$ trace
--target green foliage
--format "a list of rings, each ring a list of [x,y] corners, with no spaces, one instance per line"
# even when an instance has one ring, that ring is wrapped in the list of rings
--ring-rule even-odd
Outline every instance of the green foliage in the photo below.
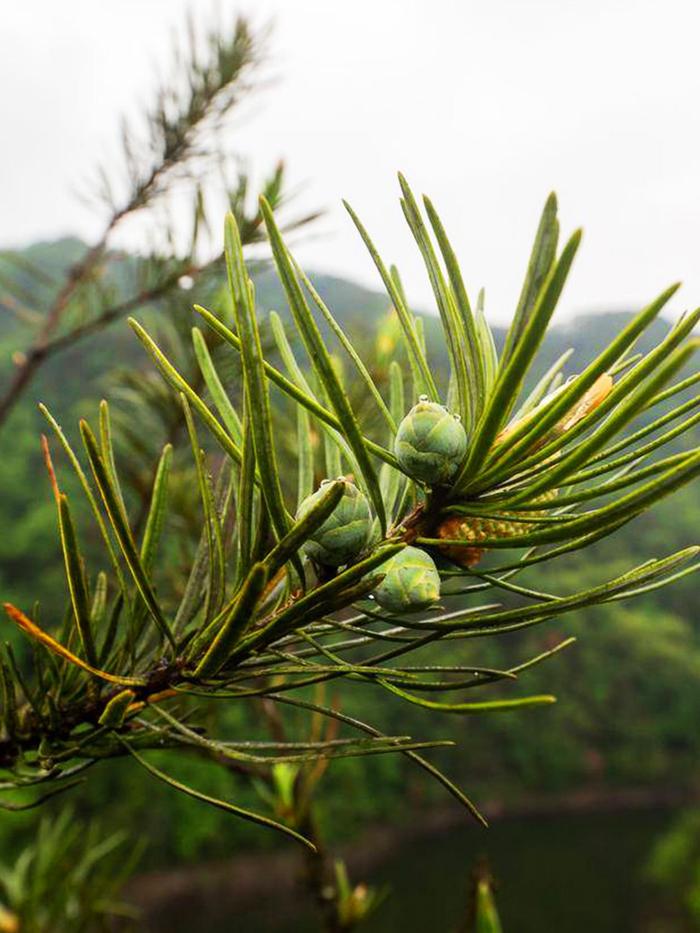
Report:
[[[560,386],[566,354],[537,382],[530,373],[579,242],[576,233],[556,258],[557,222],[552,198],[545,209],[521,303],[499,359],[480,301],[473,311],[453,252],[432,204],[425,204],[439,252],[403,179],[403,209],[425,262],[443,325],[451,375],[441,396],[419,321],[406,305],[397,275],[389,272],[359,225],[397,311],[401,332],[397,355],[410,361],[411,377],[393,367],[387,397],[293,259],[264,200],[261,211],[292,318],[291,341],[281,317],[270,321],[279,358],[265,346],[251,275],[243,259],[241,231],[231,216],[225,228],[230,303],[219,314],[195,306],[220,350],[226,350],[239,371],[238,397],[226,393],[226,378],[202,333],[194,330],[192,348],[202,381],[184,373],[141,324],[131,325],[171,390],[170,406],[187,429],[194,465],[191,484],[199,499],[194,547],[184,552],[184,579],[162,572],[172,553],[161,530],[169,518],[170,456],[167,445],[160,457],[143,522],[134,521],[124,489],[105,402],[98,432],[82,421],[80,457],[51,415],[48,423],[66,452],[104,543],[104,555],[83,552],[67,511],[74,498],[57,485],[70,604],[61,626],[48,625],[10,604],[6,612],[35,645],[34,663],[22,674],[7,664],[0,761],[8,776],[3,789],[61,790],[96,760],[128,755],[158,780],[198,800],[299,838],[286,819],[268,817],[176,778],[147,754],[158,747],[196,754],[245,773],[317,761],[401,753],[435,778],[480,820],[476,807],[422,750],[446,745],[438,737],[416,740],[403,726],[387,731],[309,695],[310,686],[333,682],[364,686],[357,696],[380,692],[406,709],[469,715],[551,703],[550,691],[469,699],[474,689],[517,686],[518,678],[572,643],[569,639],[536,649],[519,662],[488,663],[489,654],[503,651],[495,634],[520,632],[573,611],[611,605],[685,577],[700,567],[693,547],[582,579],[569,580],[552,570],[555,562],[599,542],[700,473],[700,451],[685,448],[640,466],[638,441],[668,423],[660,407],[689,387],[688,379],[674,382],[696,347],[691,334],[700,312],[689,314],[638,359],[627,356],[673,292],[671,288],[638,315],[578,374]],[[458,412],[467,441],[450,483],[443,474],[415,479],[392,451],[404,404],[427,390],[433,401]],[[196,703],[204,698],[238,708],[257,702],[325,717],[345,729],[341,742],[328,738],[293,747],[279,737],[261,741],[255,722],[223,739]],[[309,555],[308,544],[343,505],[340,482],[294,518],[296,503],[328,476],[350,475],[371,509],[377,528],[335,568]],[[337,360],[333,338],[361,374],[362,405],[355,403]],[[299,438],[294,475],[284,445]],[[135,395],[131,426],[141,423],[141,399]],[[618,439],[629,423],[644,418],[636,434]],[[405,613],[416,606],[413,589],[420,590],[421,613]],[[695,424],[685,408],[680,433]],[[670,438],[661,435],[652,449],[661,451]],[[325,337],[312,308],[329,324]],[[487,666],[474,657],[476,637]],[[305,426],[324,439],[316,448]],[[476,565],[491,550],[486,571]],[[440,607],[422,609],[440,594]],[[296,361],[297,343],[307,364]],[[199,439],[200,422],[210,439]]]
[[[56,933],[93,933],[113,929],[114,918],[121,918],[124,925],[119,929],[135,929],[136,914],[130,906],[120,900],[120,892],[139,861],[141,848],[132,844],[126,852],[127,835],[123,833],[104,835],[98,823],[87,824],[77,819],[71,809],[65,809],[54,819],[41,819],[34,842],[23,850],[13,865],[0,864],[0,929],[6,933],[44,933],[49,930]]]
[[[695,809],[681,813],[666,832],[656,843],[651,854],[648,867],[649,876],[659,885],[680,898],[695,924],[700,923],[700,812]]]
[[[488,874],[484,873],[475,881],[475,914],[474,933],[502,933],[502,927],[498,915],[492,890],[492,884]]]
[[[340,860],[336,860],[335,868],[336,912],[338,930],[342,933],[353,930],[371,916],[381,904],[387,895],[387,890],[370,887],[362,883],[353,886],[350,881],[345,864]]]

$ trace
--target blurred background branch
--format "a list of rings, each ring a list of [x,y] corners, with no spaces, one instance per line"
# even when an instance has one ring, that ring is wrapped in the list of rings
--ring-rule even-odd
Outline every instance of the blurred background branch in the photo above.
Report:
[[[188,21],[186,48],[175,48],[170,74],[155,90],[153,102],[144,109],[140,128],[133,122],[123,122],[118,166],[99,166],[94,203],[105,216],[102,231],[94,243],[56,279],[38,270],[48,294],[45,306],[35,306],[35,293],[28,296],[22,279],[36,274],[36,268],[5,252],[11,271],[0,280],[2,303],[29,328],[27,345],[13,353],[14,368],[0,394],[0,428],[5,422],[46,360],[143,306],[162,307],[184,283],[187,289],[199,278],[220,268],[221,253],[207,256],[206,237],[210,230],[210,201],[216,200],[215,216],[220,218],[222,200],[237,217],[245,245],[260,240],[261,217],[257,204],[257,193],[263,194],[274,206],[281,207],[287,199],[283,162],[279,162],[257,192],[252,192],[249,174],[240,168],[231,180],[232,149],[225,133],[237,108],[258,88],[258,73],[265,54],[266,31],[254,32],[245,18],[238,18],[230,28],[198,29],[193,18]],[[136,215],[149,215],[153,245],[148,255],[133,257],[127,282],[114,281],[121,257],[109,248],[116,230]],[[182,224],[164,223],[161,214],[153,225],[156,210],[176,197],[189,204],[189,241],[182,246],[178,231]],[[316,214],[296,217],[287,228],[300,226],[315,218]],[[218,178],[218,199],[211,193],[210,179]]]

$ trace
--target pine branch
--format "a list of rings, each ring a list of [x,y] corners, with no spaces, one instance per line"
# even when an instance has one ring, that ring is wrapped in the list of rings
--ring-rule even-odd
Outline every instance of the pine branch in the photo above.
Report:
[[[657,457],[641,465],[634,458],[635,445],[650,432],[633,424],[644,413],[659,428],[669,421],[653,409],[698,383],[684,373],[699,341],[692,335],[700,310],[676,323],[656,347],[630,362],[628,352],[671,295],[671,288],[645,309],[577,377],[562,381],[563,356],[530,393],[523,391],[573,255],[576,237],[555,256],[553,200],[548,201],[506,353],[499,361],[480,302],[472,313],[454,252],[432,203],[427,212],[440,249],[434,249],[417,203],[403,179],[404,210],[442,307],[454,377],[442,390],[459,410],[450,410],[437,395],[405,409],[404,398],[418,396],[432,371],[419,325],[403,305],[401,359],[409,360],[410,375],[394,365],[388,385],[375,382],[373,367],[362,361],[359,403],[344,380],[342,364],[313,317],[315,304],[354,367],[362,358],[295,262],[267,204],[261,210],[292,310],[297,344],[307,356],[303,366],[278,317],[271,322],[284,373],[271,363],[260,336],[255,294],[235,217],[227,220],[226,258],[232,311],[225,322],[204,308],[196,308],[216,339],[230,346],[243,388],[239,400],[229,397],[203,334],[195,328],[191,353],[197,372],[183,374],[140,324],[131,323],[168,387],[166,412],[184,412],[192,464],[183,481],[197,497],[196,546],[186,558],[186,583],[161,571],[173,560],[161,534],[172,477],[168,444],[158,459],[147,506],[134,523],[124,503],[107,404],[101,404],[99,433],[81,422],[81,435],[93,480],[56,420],[44,411],[76,474],[104,541],[110,574],[96,567],[100,554],[83,555],[64,486],[46,455],[56,496],[70,603],[63,625],[50,630],[12,605],[6,613],[36,647],[33,669],[21,672],[10,656],[0,664],[0,765],[8,774],[3,790],[64,780],[79,762],[129,755],[157,779],[210,805],[294,836],[301,830],[187,787],[144,758],[150,748],[195,749],[235,768],[307,766],[312,774],[337,757],[400,753],[437,779],[476,819],[485,822],[470,799],[421,752],[445,743],[384,734],[379,727],[299,694],[304,687],[347,681],[439,715],[503,714],[553,702],[551,695],[520,693],[520,676],[573,643],[571,639],[503,670],[462,665],[441,668],[427,652],[431,645],[516,631],[580,610],[638,596],[700,570],[700,547],[690,547],[642,563],[574,592],[549,592],[512,579],[533,567],[587,549],[700,475],[700,449],[667,453],[667,445],[696,425],[695,403],[676,406],[677,425],[642,450]],[[295,742],[277,727],[271,745],[209,736],[191,706],[192,696],[234,703],[261,702],[279,728],[282,708],[291,705],[342,729],[344,735]],[[396,276],[385,266],[357,221],[391,297],[403,302]],[[213,481],[201,424],[217,445],[218,477]],[[488,551],[513,551],[509,562],[476,570]],[[473,700],[473,689],[499,683],[505,695]],[[356,907],[347,889],[344,903],[351,915]]]
[[[128,190],[122,201],[117,203],[106,170],[100,171],[108,212],[101,234],[80,260],[68,269],[48,309],[42,314],[30,308],[24,311],[40,322],[30,346],[16,355],[15,371],[0,398],[0,428],[4,424],[42,366],[56,354],[94,334],[147,303],[160,302],[172,294],[183,275],[195,279],[217,267],[221,257],[203,263],[195,258],[200,232],[206,221],[199,180],[209,162],[219,153],[217,137],[225,119],[254,88],[250,79],[261,62],[264,36],[253,34],[246,20],[239,17],[231,33],[212,29],[200,38],[190,23],[190,49],[185,53],[176,49],[174,75],[155,92],[155,100],[146,113],[147,137],[139,145],[136,127],[123,127],[123,164]],[[188,256],[174,262],[175,268],[160,281],[104,306],[87,322],[73,324],[62,334],[60,328],[83,289],[104,275],[104,266],[109,264],[111,235],[132,215],[153,208],[158,200],[169,193],[178,177],[186,179],[195,192],[193,235]],[[261,216],[258,210],[249,215],[246,207],[247,177],[243,172],[228,196],[240,223],[244,244],[260,239]],[[280,162],[262,188],[278,206],[285,200],[283,166]],[[315,218],[315,213],[295,219],[292,226],[300,226]]]

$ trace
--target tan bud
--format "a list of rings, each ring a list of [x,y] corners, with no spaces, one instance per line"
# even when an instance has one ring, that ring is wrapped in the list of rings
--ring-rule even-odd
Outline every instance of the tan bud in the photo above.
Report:
[[[555,425],[547,435],[533,446],[533,450],[571,429],[603,402],[613,388],[613,378],[607,373],[603,373],[579,400]],[[554,395],[563,391],[565,387],[561,387],[544,399],[531,411],[518,420],[511,423],[499,433],[494,443],[494,447],[498,447],[508,440],[512,435],[524,425],[531,423],[542,411],[545,406],[550,404]]]
[[[598,378],[582,397],[555,426],[553,433],[558,436],[571,429],[593,411],[606,399],[613,387],[613,379],[609,374],[605,373]]]

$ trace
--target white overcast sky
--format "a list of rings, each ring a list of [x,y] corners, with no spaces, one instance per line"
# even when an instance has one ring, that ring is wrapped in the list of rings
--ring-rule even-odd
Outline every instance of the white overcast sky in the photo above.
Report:
[[[326,207],[329,212],[315,235],[297,251],[307,268],[338,273],[376,286],[373,268],[339,202],[345,196],[355,205],[388,261],[397,261],[415,303],[430,306],[429,289],[398,205],[395,172],[401,168],[417,190],[432,195],[461,258],[470,291],[486,285],[490,316],[503,321],[514,307],[541,205],[550,189],[558,191],[563,232],[584,226],[584,241],[562,304],[562,316],[584,310],[640,306],[677,278],[686,284],[673,309],[700,304],[700,4],[692,0],[374,0],[218,0],[222,16],[249,13],[258,24],[274,19],[270,73],[279,81],[261,94],[230,140],[260,170],[284,155],[292,183],[303,185],[298,207]],[[134,113],[154,79],[156,64],[167,61],[171,35],[189,9],[207,22],[213,6],[206,0],[4,0],[0,25],[0,246],[19,245],[68,233],[91,237],[96,220],[75,195],[97,160],[108,154],[119,115]]]

